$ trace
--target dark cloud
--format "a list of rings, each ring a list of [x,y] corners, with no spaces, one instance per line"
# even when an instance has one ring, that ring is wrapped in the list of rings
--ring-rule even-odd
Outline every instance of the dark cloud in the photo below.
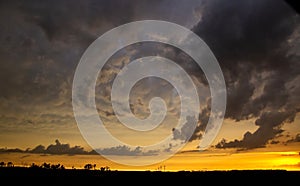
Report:
[[[175,140],[179,139],[183,141],[192,141],[201,139],[202,136],[204,131],[205,131],[210,115],[210,108],[206,107],[200,112],[200,113],[198,118],[197,118],[190,116],[186,118],[186,122],[182,125],[184,126],[180,130],[173,128],[172,133],[173,131],[173,137]],[[194,131],[191,136],[189,132],[194,129]]]
[[[249,63],[259,67],[263,67],[278,68],[282,66],[287,66],[285,62],[281,63],[279,59],[271,62],[267,61],[264,63],[263,59],[268,59],[268,57],[276,56],[276,52],[280,52],[280,50],[275,52],[294,30],[297,23],[296,13],[284,3],[280,1],[262,0],[264,1],[252,1],[248,0],[244,1],[237,1],[230,3],[224,0],[214,0],[212,1],[203,1],[202,21],[193,29],[200,37],[204,39],[215,54],[223,68],[225,67],[234,70],[241,63]],[[238,74],[238,70],[236,74],[231,74],[233,77]]]
[[[99,114],[110,118],[106,121],[107,125],[114,125],[113,121],[118,121],[114,113],[110,101],[107,102],[102,100],[110,100],[110,93],[113,82],[114,79],[121,69],[131,61],[146,56],[161,56],[176,62],[180,65],[190,74],[196,79],[200,79],[199,81],[195,81],[199,92],[203,93],[199,98],[201,102],[205,102],[208,96],[204,93],[204,89],[209,92],[208,88],[203,85],[207,82],[199,66],[185,53],[179,49],[166,44],[162,44],[153,42],[145,42],[131,45],[115,53],[103,68],[104,74],[99,77],[96,89],[97,94],[96,101]],[[150,77],[139,81],[135,84],[131,90],[130,101],[129,99],[131,111],[139,118],[144,119],[149,116],[150,112],[148,105],[151,99],[155,97],[159,97],[163,99],[167,106],[167,120],[171,117],[176,118],[173,123],[163,123],[159,126],[166,126],[170,130],[176,126],[178,121],[175,121],[180,115],[180,98],[176,89],[168,82],[160,78]],[[177,140],[188,141],[189,133],[197,125],[197,121],[193,122],[192,123],[190,117],[181,130],[175,129],[172,130],[173,139]],[[198,117],[202,119],[201,120],[195,134],[192,134],[190,140],[199,139],[199,135],[202,131],[206,123],[204,119],[208,120],[207,114],[209,115],[207,109],[204,109],[202,114]],[[123,56],[129,53],[129,57],[125,58]],[[149,133],[143,133],[144,137]]]
[[[86,154],[86,152],[82,147],[78,146],[70,147],[70,145],[68,144],[62,144],[58,141],[60,140],[55,140],[55,144],[52,144],[50,145],[46,148],[44,153],[53,154]]]
[[[75,146],[71,147],[70,146],[69,144],[62,144],[59,140],[55,140],[55,144],[51,144],[46,148],[45,146],[41,145],[39,145],[32,149],[28,148],[26,150],[16,149],[0,149],[0,152],[4,153],[11,152],[29,153],[42,154],[60,154],[58,155],[65,154],[69,155],[82,154],[92,154],[93,152],[94,151],[89,152],[84,150],[84,148],[79,146]]]
[[[19,153],[24,152],[24,151],[18,148],[10,149],[4,148],[0,148],[0,153],[4,153],[17,152]]]
[[[53,1],[48,0],[44,1],[9,1],[1,4],[0,33],[0,58],[2,62],[0,68],[0,79],[1,89],[0,96],[5,98],[18,97],[22,101],[28,102],[34,96],[35,104],[40,98],[40,102],[51,101],[61,99],[69,103],[69,101],[58,96],[65,90],[70,97],[71,84],[73,75],[82,54],[89,44],[106,31],[119,25],[144,18],[153,19],[163,19],[167,20],[186,19],[179,15],[184,13],[180,8],[193,10],[193,5],[176,6],[181,2],[179,1],[172,2],[168,7],[168,1],[151,1],[151,10],[148,8],[149,2],[143,1],[131,1],[130,2],[120,0],[106,1],[102,0],[98,1],[91,0],[87,1]],[[62,90],[61,85],[67,81],[67,89]],[[171,16],[168,8],[178,12]]]
[[[105,32],[115,27],[128,22],[146,19],[155,19],[171,21],[184,25],[193,25],[195,21],[193,10],[199,4],[200,0],[191,1],[190,3],[186,3],[180,0],[157,0],[151,1],[129,0],[113,0],[109,1],[103,0],[91,0],[83,1],[79,0],[69,1],[50,1],[52,0],[40,1],[31,0],[25,1],[1,1],[0,8],[0,58],[1,62],[0,67],[0,113],[6,117],[0,117],[0,122],[1,134],[8,130],[25,130],[21,127],[31,119],[29,130],[37,131],[41,128],[49,128],[49,123],[59,123],[62,130],[55,130],[60,131],[67,130],[64,123],[72,123],[76,126],[74,119],[66,121],[63,117],[67,115],[72,116],[71,93],[73,75],[82,54],[91,43]],[[17,120],[13,126],[7,125],[6,120],[12,114]],[[113,115],[113,111],[108,109],[103,114],[108,118]],[[106,101],[107,97],[103,98],[102,102]]]
[[[16,125],[7,125],[6,121],[33,127],[42,127],[41,123],[55,123],[76,122],[72,118],[71,94],[72,80],[77,65],[83,52],[90,43],[106,31],[127,22],[145,19],[157,19],[171,21],[185,26],[192,25],[196,19],[201,19],[193,29],[208,45],[212,49],[220,64],[224,74],[227,87],[228,99],[226,117],[237,121],[252,118],[256,118],[257,131],[245,133],[243,139],[230,142],[224,142],[217,147],[255,148],[264,146],[271,140],[283,132],[281,128],[283,122],[292,122],[300,108],[299,61],[299,47],[300,38],[299,15],[283,1],[275,0],[254,0],[234,1],[229,3],[225,0],[209,0],[185,2],[180,0],[146,1],[100,0],[76,1],[13,1],[1,2],[0,9],[0,90],[0,110],[1,114],[0,121],[1,131],[12,130]],[[113,70],[103,69],[105,81],[98,87],[103,94],[95,99],[103,106],[109,105],[110,82],[121,68],[131,60],[146,55],[161,55],[178,62],[195,79],[199,79],[198,85],[207,85],[205,77],[199,68],[182,52],[169,46],[146,45],[140,44],[140,52],[133,49],[131,53],[123,49],[123,54],[129,54],[126,59],[121,60],[107,66]],[[139,116],[147,115],[147,102],[153,94],[146,97],[141,94],[148,90],[141,86],[137,91],[141,91],[132,102],[132,110]],[[201,109],[195,131],[190,140],[196,140],[200,138],[206,126],[209,115],[209,102],[206,107]],[[114,113],[110,106],[98,111],[110,120]],[[174,139],[186,140],[184,127],[181,131],[173,130]],[[64,151],[70,147],[64,144],[56,144],[49,149],[55,151]],[[155,84],[143,84],[152,86],[159,95],[160,82]],[[172,102],[171,91],[163,94],[168,102]],[[176,106],[169,109],[172,114],[176,115]],[[37,151],[42,151],[42,147],[38,147]],[[207,98],[201,98],[201,102]]]
[[[298,5],[295,1],[291,0],[285,0],[285,2],[289,5],[296,11],[299,13],[300,13],[300,9]]]
[[[269,143],[272,144],[278,144],[281,143],[277,140],[273,140]]]
[[[286,143],[300,142],[300,134],[297,134],[294,138],[287,140]]]
[[[236,1],[229,3],[224,0],[214,0],[210,1],[203,1],[201,12],[201,20],[193,29],[208,45],[214,53],[217,58],[224,73],[227,88],[228,100],[225,117],[233,119],[237,121],[252,118],[257,118],[255,124],[260,127],[253,133],[245,132],[243,139],[227,142],[225,139],[215,146],[218,148],[256,148],[265,146],[271,140],[284,131],[281,128],[282,124],[292,122],[300,108],[299,95],[295,95],[290,87],[286,86],[300,75],[298,70],[294,68],[300,68],[298,61],[300,56],[295,52],[291,53],[294,47],[290,45],[290,41],[299,44],[299,40],[293,38],[293,34],[299,31],[298,25],[300,24],[299,16],[294,10],[283,1],[272,1],[268,0],[258,1],[247,0],[243,1]],[[299,99],[292,103],[288,100],[295,96]],[[293,86],[298,88],[299,84],[293,83]]]
[[[173,128],[173,137],[175,140],[179,139],[184,141],[188,141],[190,138],[191,131],[194,131],[195,126],[196,128],[197,123],[197,119],[195,117],[189,116],[186,119],[186,123],[184,123],[182,128],[180,130]]]
[[[37,153],[37,154],[41,153],[45,153],[45,146],[41,145],[36,146],[34,149],[30,150],[27,150],[33,153]]]
[[[143,148],[138,146],[136,148],[132,149],[125,145],[105,148],[95,149],[96,150],[87,151],[82,147],[77,145],[72,147],[68,143],[64,144],[62,143],[57,139],[56,141],[55,139],[55,144],[50,144],[50,145],[46,147],[43,145],[39,145],[32,149],[28,148],[24,150],[17,148],[12,149],[4,148],[0,148],[0,153],[7,153],[11,152],[26,153],[45,154],[58,155],[65,155],[63,154],[70,155],[98,155],[99,153],[105,155],[109,155],[130,156],[150,156],[157,155],[161,151],[157,150],[153,150],[143,151]],[[171,150],[172,146],[171,144],[166,150]]]
[[[207,126],[208,121],[210,116],[210,112],[209,103],[208,106],[203,109],[202,110],[199,115],[197,125],[193,134],[189,140],[190,141],[202,139],[201,138]]]
[[[111,155],[128,156],[147,156],[156,155],[160,152],[156,150],[152,150],[146,151],[147,152],[142,151],[142,147],[139,147],[139,146],[133,149],[131,149],[127,146],[123,145],[124,146],[119,146],[106,148],[100,149],[96,149],[97,152],[104,155]]]

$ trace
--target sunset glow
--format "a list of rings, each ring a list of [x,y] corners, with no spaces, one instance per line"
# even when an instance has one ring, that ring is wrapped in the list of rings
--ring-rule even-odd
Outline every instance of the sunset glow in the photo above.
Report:
[[[85,164],[92,164],[97,171],[103,166],[108,166],[111,170],[166,171],[260,170],[300,170],[300,21],[299,12],[284,0],[244,0],[240,1],[220,0],[151,0],[147,1],[133,0],[94,0],[30,1],[12,1],[0,2],[0,167],[23,167],[40,166],[44,163],[59,164],[68,169],[84,169]]]
[[[99,155],[77,155],[73,156],[61,155],[46,155],[26,154],[12,153],[8,155],[0,155],[1,160],[8,162],[12,160],[15,164],[15,166],[30,166],[32,162],[40,165],[45,162],[53,164],[59,163],[63,164],[66,168],[73,169],[71,168],[83,169],[85,164],[89,163],[98,165],[98,167],[103,166],[108,166],[113,170],[141,170],[139,171],[148,170],[155,171],[159,170],[164,171],[179,171],[183,170],[190,171],[195,171],[199,170],[202,171],[225,170],[300,170],[300,156],[298,152],[255,152],[225,153],[211,153],[188,152],[184,153],[178,154],[163,162],[149,166],[134,167],[117,164],[105,159]],[[131,161],[138,161],[136,158]],[[131,159],[131,157],[123,157],[126,158]]]

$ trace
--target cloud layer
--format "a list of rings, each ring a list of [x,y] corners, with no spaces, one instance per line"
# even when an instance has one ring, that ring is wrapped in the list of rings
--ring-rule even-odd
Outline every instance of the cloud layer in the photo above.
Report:
[[[210,1],[203,1],[202,16],[202,21],[192,29],[202,38],[206,41],[216,56],[224,73],[228,91],[228,101],[226,117],[237,121],[252,118],[257,118],[255,124],[260,127],[253,133],[246,132],[241,140],[236,140],[227,142],[223,141],[216,146],[218,148],[254,148],[266,146],[267,142],[283,132],[281,126],[285,123],[293,122],[297,112],[300,112],[300,97],[297,93],[300,89],[300,85],[294,81],[299,78],[299,53],[297,50],[299,47],[299,25],[300,21],[299,16],[295,11],[282,1],[271,1],[267,0],[261,1],[237,1],[230,3],[223,0],[214,0]]]
[[[61,143],[58,139],[56,139],[54,144],[50,144],[50,145],[46,147],[43,145],[39,145],[35,147],[32,149],[28,148],[24,150],[17,148],[12,149],[6,148],[0,148],[0,153],[8,153],[12,152],[23,153],[46,154],[57,155],[98,155],[99,153],[103,155],[108,155],[127,156],[151,156],[159,154],[159,150],[155,150],[143,151],[142,147],[136,147],[135,149],[131,149],[125,145],[121,146],[115,146],[113,147],[96,149],[96,150],[87,151],[82,147],[78,145],[71,147],[70,144],[66,143],[66,144]]]
[[[125,1],[121,0],[106,1],[102,0],[98,1],[91,0],[85,1],[76,0],[71,2],[67,1],[54,1],[47,0],[42,2],[36,1],[16,1],[15,0],[0,3],[0,62],[0,140],[3,144],[7,143],[14,146],[6,135],[15,136],[21,133],[29,138],[34,134],[45,141],[55,138],[66,138],[65,132],[72,138],[80,138],[73,114],[71,102],[72,81],[76,67],[82,54],[93,41],[105,32],[124,23],[145,19],[155,19],[171,21],[188,26],[193,25],[196,21],[194,14],[194,8],[200,1],[193,1],[189,3],[185,3],[179,0],[173,1],[168,0],[160,1]],[[113,113],[110,109],[103,108],[102,110],[107,120],[112,121],[110,117]],[[104,103],[108,101],[106,96],[100,100]],[[148,108],[139,107],[142,111]],[[110,91],[106,87],[103,91]]]
[[[201,0],[186,2],[181,0],[145,1],[125,1],[121,0],[107,1],[54,1],[12,1],[0,3],[0,90],[0,141],[6,141],[4,134],[17,135],[21,133],[30,136],[31,132],[43,133],[48,140],[62,131],[69,132],[68,135],[78,135],[71,104],[72,79],[81,56],[90,43],[103,33],[119,25],[132,21],[147,19],[156,19],[174,22],[187,27],[195,26],[191,29],[204,40],[214,53],[219,62],[225,77],[227,87],[228,99],[226,118],[238,121],[254,118],[258,129],[253,132],[246,132],[241,139],[230,141],[223,141],[216,145],[217,148],[240,148],[245,149],[263,147],[284,132],[281,127],[285,123],[294,122],[295,116],[300,110],[300,62],[300,26],[299,15],[283,1],[263,0],[248,0],[228,2],[224,0]],[[111,83],[115,76],[124,66],[134,59],[149,55],[160,55],[175,61],[185,69],[191,76],[201,93],[200,97],[201,107],[196,130],[190,141],[201,139],[210,111],[209,91],[205,77],[199,67],[181,51],[171,46],[146,43],[128,47],[115,55],[103,70],[96,87],[97,95],[96,99],[99,115],[103,117],[105,122],[117,123],[110,101]],[[148,102],[153,96],[162,96],[168,105],[168,114],[174,118],[178,117],[180,101],[174,89],[165,82],[154,78],[150,78],[137,84],[132,92],[131,107],[132,111],[137,117],[144,118],[149,114]],[[40,146],[34,151],[38,152],[85,153],[81,148],[55,143],[50,149]],[[126,152],[130,154],[140,153],[139,149],[129,149],[121,146],[103,149],[105,153],[113,153]],[[185,141],[184,131],[171,131],[175,124],[170,121],[165,127],[176,139]],[[186,128],[193,124],[192,119],[186,122]]]

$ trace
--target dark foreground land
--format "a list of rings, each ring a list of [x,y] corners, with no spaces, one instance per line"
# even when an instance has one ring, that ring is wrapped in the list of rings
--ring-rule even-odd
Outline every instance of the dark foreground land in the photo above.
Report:
[[[10,183],[7,185],[108,185],[106,184],[115,185],[119,184],[124,185],[160,185],[164,184],[171,185],[172,183],[179,184],[198,183],[195,185],[212,185],[216,184],[229,185],[259,185],[263,184],[272,185],[283,185],[298,184],[300,179],[300,171],[268,170],[224,171],[181,171],[177,172],[143,171],[110,171],[88,170],[73,170],[67,169],[63,170],[37,169],[17,167],[5,168],[1,167],[0,170],[0,180],[4,183]]]

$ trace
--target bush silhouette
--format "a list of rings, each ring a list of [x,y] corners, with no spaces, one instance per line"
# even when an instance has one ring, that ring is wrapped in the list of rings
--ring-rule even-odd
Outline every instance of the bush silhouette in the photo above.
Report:
[[[92,164],[86,164],[84,167],[84,169],[88,170],[92,169],[93,165],[92,167]]]

